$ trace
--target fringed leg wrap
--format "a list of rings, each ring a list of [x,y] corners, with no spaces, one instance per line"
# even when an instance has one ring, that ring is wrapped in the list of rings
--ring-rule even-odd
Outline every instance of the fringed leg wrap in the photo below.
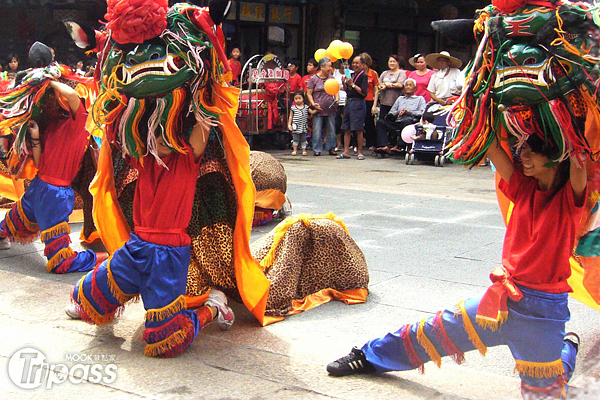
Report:
[[[24,244],[33,242],[37,237],[39,233],[39,225],[30,221],[25,214],[22,207],[21,201],[19,199],[15,204],[7,213],[5,218],[2,222],[0,228],[3,234],[10,240],[17,241]]]
[[[427,319],[423,319],[419,324],[417,331],[417,338],[418,342],[424,349],[432,361],[440,368],[441,366],[441,357],[434,345],[425,334],[424,329]]]
[[[72,302],[77,307],[77,311],[83,321],[91,324],[103,326],[113,321],[116,312],[110,313],[102,314],[93,306],[85,295],[83,287],[83,282],[86,277],[84,277],[77,283],[77,296],[73,290],[72,298]],[[93,273],[91,271],[88,275]]]
[[[156,321],[161,321],[172,317],[176,314],[182,310],[186,308],[185,298],[184,295],[180,295],[179,297],[169,304],[159,309],[151,309],[147,310],[146,315],[146,320],[155,322]]]
[[[57,237],[65,234],[69,235],[71,232],[70,228],[67,222],[61,222],[61,223],[41,232],[41,241],[45,243]]]
[[[59,274],[68,272],[72,262],[77,257],[77,253],[73,251],[70,247],[71,240],[69,235],[70,233],[70,228],[67,222],[63,222],[49,229],[45,230],[41,232],[41,239],[46,245],[44,252],[44,254],[48,259],[46,267],[48,272],[59,273]]]
[[[463,322],[464,328],[467,334],[469,339],[481,354],[485,356],[487,352],[487,347],[483,344],[472,323],[465,308],[464,300],[458,304],[459,311],[458,314],[462,315]]]
[[[409,324],[404,327],[404,328],[401,334],[403,341],[404,347],[407,354],[410,362],[414,369],[418,369],[420,373],[424,373],[424,363],[419,357],[413,345],[410,335],[411,325]]]
[[[83,320],[89,323],[97,325],[105,325],[121,314],[127,301],[131,300],[135,300],[139,298],[139,294],[124,294],[118,287],[109,269],[109,262],[105,265],[103,264],[96,267],[80,280],[73,291],[72,298],[73,303],[77,306],[78,311]],[[104,272],[103,269],[106,269],[106,278],[98,279],[100,271]],[[113,295],[117,289],[121,295],[118,297]],[[85,288],[92,288],[84,291],[84,281],[86,284]]]
[[[165,307],[158,309],[151,309],[146,312],[147,327],[149,322],[159,322],[165,320],[168,321],[156,327],[148,328],[144,331],[143,339],[147,342],[145,349],[145,355],[149,356],[165,358],[171,358],[180,354],[191,344],[195,337],[195,331],[194,326],[189,316],[180,312],[186,308],[184,295],[182,295]],[[207,319],[206,311],[196,312],[199,316],[200,322]],[[208,307],[202,307],[201,310],[206,309],[212,321],[212,315]]]
[[[562,358],[552,362],[533,362],[520,360],[516,360],[515,372],[528,376],[536,378],[551,378],[561,376],[565,373]]]
[[[437,340],[441,345],[445,352],[458,364],[462,364],[465,359],[464,354],[461,350],[457,348],[448,335],[444,327],[442,318],[443,312],[441,311],[435,315],[433,322],[433,330],[436,335]]]
[[[68,270],[72,260],[76,257],[76,253],[69,247],[60,250],[49,259],[46,266],[48,272],[60,273],[64,273]]]
[[[108,284],[112,295],[120,304],[124,304],[130,301],[135,302],[139,302],[139,294],[128,294],[122,291],[117,284],[114,278],[111,268],[111,259],[109,259],[106,264]]]
[[[44,253],[44,257],[50,258],[61,249],[69,247],[71,243],[71,239],[69,235],[63,235],[56,238],[45,246]]]
[[[556,381],[553,385],[548,387],[542,388],[537,387],[521,382],[521,393],[524,400],[551,399],[565,399],[567,394],[567,385],[564,376],[559,376]]]

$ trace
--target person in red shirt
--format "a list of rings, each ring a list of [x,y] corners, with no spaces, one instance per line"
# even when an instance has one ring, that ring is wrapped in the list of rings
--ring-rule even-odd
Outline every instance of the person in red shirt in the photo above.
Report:
[[[298,72],[299,64],[297,60],[293,60],[288,63],[288,69],[290,73],[290,76],[288,80],[290,96],[290,99],[293,100],[293,95],[297,92],[302,90],[302,78]],[[306,85],[306,82],[303,83]]]
[[[326,368],[331,375],[342,376],[351,374],[423,368],[424,363],[431,360],[440,365],[442,356],[451,356],[458,362],[464,359],[464,352],[476,349],[485,354],[488,346],[507,345],[516,361],[516,370],[520,373],[522,394],[525,399],[542,398],[564,398],[566,384],[574,371],[579,342],[578,336],[572,332],[565,335],[565,324],[569,319],[568,294],[571,290],[567,280],[571,272],[569,259],[575,244],[577,229],[583,214],[587,191],[586,166],[580,167],[575,155],[563,162],[555,162],[558,147],[540,134],[533,133],[520,148],[520,165],[515,165],[497,141],[489,148],[488,155],[501,177],[499,189],[515,204],[505,236],[501,267],[491,274],[493,284],[482,297],[468,299],[452,309],[446,310],[418,323],[404,326],[399,330],[368,342],[360,349],[354,348],[350,354],[329,364]]]
[[[108,258],[105,253],[96,254],[91,250],[76,252],[71,249],[69,218],[74,206],[74,192],[70,185],[78,172],[89,142],[89,133],[84,129],[88,114],[77,93],[70,86],[52,79],[48,85],[44,109],[37,122],[30,118],[28,124],[29,139],[34,162],[38,168],[37,174],[25,192],[8,213],[0,225],[0,236],[5,244],[7,239],[27,243],[34,239],[41,231],[41,239],[45,246],[44,254],[48,259],[46,267],[48,272],[59,273],[86,271],[93,269],[96,263]],[[66,100],[68,111],[62,108],[57,100],[59,96]]]
[[[375,125],[375,116],[378,112],[374,99],[379,97],[379,77],[377,72],[371,68],[373,61],[370,55],[366,52],[359,55],[365,60],[365,73],[368,79],[367,92],[365,99],[366,103],[365,126],[364,130],[366,146],[372,149],[375,156],[374,148],[377,146],[377,135]]]
[[[310,59],[307,64],[307,73],[306,75],[302,77],[301,84],[301,89],[306,95],[307,87],[307,83],[310,78],[315,74],[318,72],[318,63],[314,59]]]
[[[241,51],[240,51],[239,47],[234,47],[231,52],[231,57],[228,61],[231,68],[232,74],[232,79],[231,84],[234,86],[239,86],[240,82],[240,76],[242,71],[242,67],[241,63],[239,59],[241,55]]]

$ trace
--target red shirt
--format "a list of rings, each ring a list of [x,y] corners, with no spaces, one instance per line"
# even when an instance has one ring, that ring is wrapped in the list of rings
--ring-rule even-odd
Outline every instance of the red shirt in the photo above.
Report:
[[[38,177],[42,180],[54,186],[69,186],[77,174],[79,169],[89,142],[89,134],[85,128],[87,118],[88,114],[84,106],[80,105],[74,119],[70,118],[58,119],[51,122],[40,135],[43,150],[40,159],[38,169]]]
[[[521,169],[515,168],[508,185],[504,180],[500,181],[499,188],[514,204],[504,241],[502,261],[515,283],[536,290],[552,293],[562,293],[572,291],[566,280],[571,275],[570,259],[574,246],[577,230],[584,210],[583,203],[579,208],[575,203],[573,192],[570,182],[553,195],[553,191],[539,191],[536,179],[524,175]]]
[[[303,90],[302,89],[302,81],[303,83],[302,77],[298,74],[297,74],[292,77],[291,75],[288,80],[290,95],[292,97],[294,92]],[[306,85],[306,81],[305,80],[304,85]]]
[[[431,102],[431,98],[430,93],[428,89],[429,82],[431,78],[435,73],[436,71],[430,70],[425,74],[421,76],[416,71],[411,71],[408,77],[413,79],[417,82],[415,93],[413,94],[423,96],[427,102]]]
[[[228,61],[232,71],[232,82],[233,82],[235,86],[239,81],[239,77],[241,73],[242,69],[241,62],[231,57]]]
[[[374,87],[379,85],[379,79],[376,71],[370,69],[367,73],[368,79],[367,94],[365,98],[366,101],[373,101],[374,99]]]
[[[306,87],[308,80],[314,75],[308,74],[301,78],[301,90],[304,92],[306,92],[307,88],[307,85]]]
[[[134,165],[139,172],[133,207],[133,216],[136,234],[143,240],[161,245],[182,246],[190,245],[191,240],[186,231],[191,218],[194,198],[200,163],[194,160],[193,148],[187,145],[188,154],[173,153],[161,159],[166,165],[168,169],[158,164],[152,155],[148,155],[143,158],[144,165],[134,161]]]

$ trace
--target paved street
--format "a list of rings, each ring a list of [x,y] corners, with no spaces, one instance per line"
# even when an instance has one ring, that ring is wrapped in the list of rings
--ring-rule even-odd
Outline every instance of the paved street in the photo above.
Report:
[[[288,194],[295,213],[323,214],[332,211],[342,219],[367,258],[370,275],[370,296],[365,304],[349,306],[335,301],[264,328],[259,326],[242,304],[232,305],[238,320],[229,332],[220,332],[214,325],[205,328],[184,355],[174,359],[155,359],[144,356],[142,338],[144,311],[141,304],[132,304],[112,326],[96,327],[70,319],[63,313],[72,287],[80,275],[55,276],[46,273],[41,242],[24,246],[16,245],[0,252],[0,399],[8,399],[420,399],[520,399],[520,381],[513,372],[514,362],[507,348],[490,348],[486,357],[470,352],[460,367],[447,359],[440,369],[429,363],[424,376],[414,371],[356,377],[330,378],[324,365],[371,338],[430,315],[461,300],[481,293],[489,285],[488,273],[500,264],[504,226],[495,200],[493,174],[489,167],[470,170],[452,164],[441,168],[425,163],[409,166],[399,159],[338,160],[329,156],[292,157],[280,151],[272,152],[283,163],[288,175]],[[42,352],[49,364],[63,364],[70,368],[82,357],[95,361],[104,372],[104,380],[90,379],[82,383],[75,378],[52,385],[50,389],[21,390],[8,379],[9,360],[14,353],[29,346]],[[600,399],[600,352],[600,313],[572,300],[570,304],[572,319],[567,329],[580,333],[582,343],[570,398]],[[272,224],[253,230],[253,241],[276,226]],[[80,227],[74,224],[72,238],[77,243]],[[106,370],[110,363],[115,365],[114,377]]]

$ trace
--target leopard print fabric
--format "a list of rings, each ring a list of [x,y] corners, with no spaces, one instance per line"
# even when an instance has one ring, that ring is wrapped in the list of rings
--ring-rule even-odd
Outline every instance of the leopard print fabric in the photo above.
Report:
[[[308,227],[302,222],[297,222],[289,227],[276,250],[273,264],[264,273],[271,282],[265,315],[281,317],[286,316],[292,309],[292,301],[302,299],[323,289],[330,288],[340,291],[368,287],[369,277],[365,256],[349,234],[336,222],[330,219],[311,219]],[[277,227],[268,234],[251,245],[251,251],[254,258],[260,262],[268,255],[273,243]],[[285,220],[280,224],[286,224]]]
[[[257,192],[269,189],[275,189],[280,191],[285,194],[287,189],[287,176],[282,164],[269,154],[258,151],[250,151],[250,161],[251,177]]]
[[[74,209],[82,209],[84,218],[82,232],[87,239],[96,229],[93,219],[92,208],[93,210],[93,197],[89,191],[89,186],[95,175],[96,169],[92,153],[98,151],[88,147],[83,158],[81,167],[78,173],[72,182],[71,186],[75,192],[76,196],[75,197]]]
[[[212,287],[218,288],[234,299],[241,301],[236,284],[233,254],[233,237],[237,214],[237,198],[231,176],[226,162],[224,149],[221,147],[222,135],[218,130],[212,129],[207,147],[202,157],[191,219],[188,232],[192,239],[191,250],[191,262],[189,268],[187,286],[187,296],[199,296],[206,292]]]

